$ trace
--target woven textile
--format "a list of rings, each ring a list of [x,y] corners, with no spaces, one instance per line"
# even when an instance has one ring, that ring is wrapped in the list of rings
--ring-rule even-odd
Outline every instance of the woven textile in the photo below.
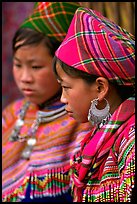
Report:
[[[20,155],[24,148],[24,145],[17,141],[15,142],[10,142],[8,141],[17,119],[20,111],[25,101],[26,100],[18,100],[12,104],[7,107],[3,112],[3,132],[2,136],[3,148],[3,155],[2,159],[3,163],[2,186],[2,194],[3,202],[15,202],[19,201],[25,197],[26,191],[29,184],[31,187],[30,194],[31,198],[39,197],[38,198],[47,196],[52,197],[63,194],[70,189],[70,179],[68,173],[63,174],[64,169],[69,165],[69,161],[71,154],[78,150],[80,146],[80,142],[89,129],[89,126],[86,124],[82,125],[78,125],[75,120],[71,118],[66,114],[60,117],[53,121],[46,123],[41,124],[36,132],[36,136],[37,142],[31,154],[30,160],[25,160],[20,158]],[[39,110],[37,106],[33,104],[31,104],[25,116],[24,123],[20,131],[20,136],[25,137],[29,132],[31,126],[36,118],[36,114]],[[63,104],[58,100],[47,107],[43,111],[47,112],[55,110]]]
[[[66,35],[69,25],[72,19],[77,8],[80,7],[79,3],[75,2],[36,2],[34,6],[34,9],[32,15],[27,18],[23,23],[21,26],[21,27],[25,27],[30,28],[43,33],[47,36],[56,40],[60,42],[63,40]]]
[[[90,9],[81,7],[77,9],[70,25],[67,35],[63,42],[57,50],[55,54],[58,58],[68,65],[80,70],[87,72],[94,75],[101,76],[108,78],[110,81],[115,82],[119,85],[134,86],[135,84],[135,45],[134,36],[111,21],[103,16],[99,12]]]
[[[82,142],[82,146],[81,151],[72,157],[71,166],[73,172],[72,175],[74,183],[73,191],[74,197],[74,201],[78,201],[101,202],[101,201],[106,202],[125,202],[130,201],[130,197],[132,193],[132,188],[134,187],[135,173],[135,98],[129,98],[121,104],[118,108],[113,114],[108,123],[98,130],[93,129],[84,139]]]

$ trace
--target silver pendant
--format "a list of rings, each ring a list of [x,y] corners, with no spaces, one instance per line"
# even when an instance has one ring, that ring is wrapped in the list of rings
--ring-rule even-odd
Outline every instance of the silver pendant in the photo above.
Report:
[[[19,127],[21,127],[24,123],[24,121],[23,120],[19,118],[16,122],[16,126]]]
[[[22,156],[23,159],[29,159],[30,157],[31,152],[29,150],[27,151],[23,151]]]
[[[12,142],[18,141],[19,138],[15,131],[14,130],[9,138],[9,141]]]
[[[32,149],[28,147],[26,147],[22,153],[21,157],[24,159],[29,159],[32,151]]]
[[[36,143],[36,138],[31,138],[27,140],[27,144],[30,146],[34,146]]]

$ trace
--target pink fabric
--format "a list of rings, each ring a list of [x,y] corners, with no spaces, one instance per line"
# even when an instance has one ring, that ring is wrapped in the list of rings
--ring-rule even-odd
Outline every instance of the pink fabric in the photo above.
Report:
[[[68,65],[80,70],[87,72],[92,75],[102,76],[107,78],[113,82],[117,82],[118,85],[135,86],[135,43],[134,36],[111,21],[103,16],[99,12],[86,8],[78,8],[75,14],[71,23],[66,37],[63,42],[57,50],[55,54],[58,58]]]
[[[95,129],[93,129],[91,133],[88,133],[87,137],[83,141],[81,150],[78,154],[77,156],[73,156],[72,159],[72,168],[76,169],[77,173],[73,173],[73,178],[75,186],[74,189],[74,198],[77,194],[78,202],[81,202],[82,194],[82,190],[86,184],[88,180],[92,180],[96,178],[100,180],[102,175],[104,164],[109,152],[117,138],[120,142],[121,140],[121,135],[123,138],[123,133],[125,137],[128,136],[128,132],[123,131],[127,126],[130,127],[135,125],[135,101],[133,100],[127,99],[129,100],[124,101],[114,113],[110,119],[110,121],[100,129],[96,132],[94,133]],[[75,163],[75,158],[79,157],[82,156],[82,161],[78,163],[76,161]],[[89,176],[86,174],[90,171],[91,175]],[[130,105],[130,109],[129,111],[129,107]]]

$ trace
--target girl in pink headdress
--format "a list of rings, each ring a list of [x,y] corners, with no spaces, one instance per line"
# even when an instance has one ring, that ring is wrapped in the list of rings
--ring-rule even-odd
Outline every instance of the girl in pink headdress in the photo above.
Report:
[[[15,101],[7,107],[5,109],[2,114],[3,118],[2,131],[2,202],[65,202],[72,201],[70,190],[71,181],[68,173],[66,169],[69,165],[69,160],[72,153],[76,152],[80,148],[79,144],[83,137],[83,134],[89,130],[89,124],[81,125],[67,115],[65,108],[65,104],[60,102],[61,91],[61,87],[58,83],[54,75],[52,68],[52,61],[55,51],[63,40],[66,34],[75,11],[80,5],[76,2],[36,2],[34,8],[32,15],[26,19],[15,34],[13,41],[13,74],[17,85],[24,97]],[[81,135],[81,129],[83,129],[83,133]]]
[[[82,141],[80,151],[73,155],[71,158],[70,166],[72,179],[72,193],[74,198],[73,202],[125,202],[132,201],[135,176],[135,43],[134,36],[111,21],[103,16],[99,12],[83,7],[77,9],[71,23],[67,34],[64,40],[56,52],[53,63],[53,68],[56,76],[63,89],[62,92],[61,101],[66,104],[66,110],[70,116],[82,123],[90,121],[92,125],[91,131],[85,137]]]

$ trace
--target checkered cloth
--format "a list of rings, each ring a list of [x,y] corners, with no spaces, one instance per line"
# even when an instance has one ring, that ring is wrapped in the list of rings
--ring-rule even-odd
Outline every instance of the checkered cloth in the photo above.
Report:
[[[60,42],[63,40],[66,35],[68,28],[76,10],[81,5],[77,2],[36,2],[34,5],[34,9],[32,15],[31,15],[26,19],[25,20],[21,26],[21,27],[25,27],[30,28],[43,33],[47,36],[56,40]]]
[[[87,72],[94,75],[101,76],[108,78],[110,81],[115,82],[119,85],[131,86],[135,86],[135,41],[134,36],[111,21],[98,12],[97,11],[86,8],[79,7],[76,12],[71,23],[66,37],[63,42],[58,49],[55,54],[58,58],[68,65],[80,70]]]

